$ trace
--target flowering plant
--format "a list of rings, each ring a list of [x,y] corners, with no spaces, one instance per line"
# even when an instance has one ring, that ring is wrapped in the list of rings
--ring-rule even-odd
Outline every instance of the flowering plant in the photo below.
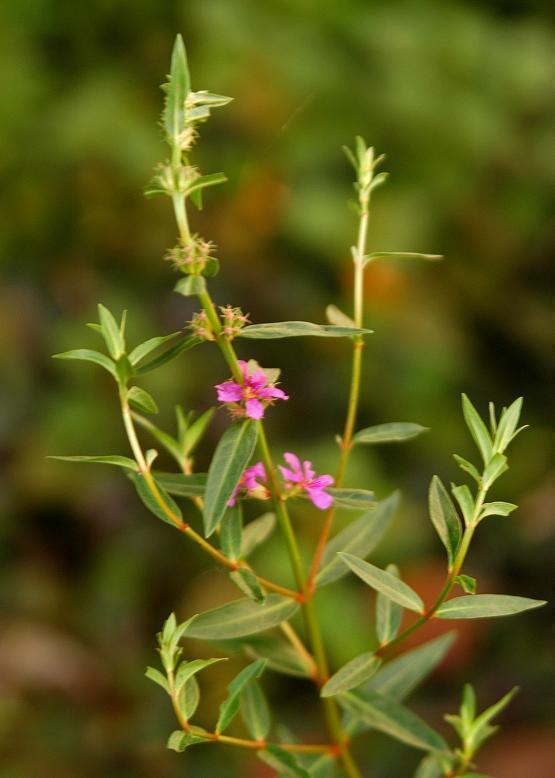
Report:
[[[430,620],[486,618],[513,614],[543,605],[542,601],[500,594],[477,593],[477,582],[462,571],[477,525],[490,516],[508,516],[517,506],[487,497],[494,484],[508,468],[506,449],[520,430],[521,398],[498,414],[491,403],[487,424],[464,394],[462,414],[482,460],[479,466],[456,455],[456,461],[472,482],[446,488],[436,475],[429,488],[429,516],[446,551],[446,580],[432,607],[426,608],[419,594],[404,581],[394,563],[383,570],[366,560],[391,524],[399,499],[397,492],[378,501],[370,490],[345,487],[349,454],[355,446],[408,441],[425,431],[420,425],[400,421],[356,430],[364,340],[369,331],[363,324],[363,275],[368,263],[388,258],[435,260],[441,257],[407,252],[367,252],[369,208],[372,192],[386,181],[386,172],[376,172],[382,160],[358,137],[354,151],[345,149],[356,175],[358,234],[352,254],[354,272],[353,319],[330,305],[327,325],[298,321],[252,324],[239,307],[214,305],[206,280],[220,270],[213,244],[190,231],[187,204],[201,208],[204,190],[225,180],[223,173],[204,175],[189,160],[201,123],[230,98],[192,89],[183,42],[178,36],[174,48],[162,122],[171,157],[159,167],[147,194],[170,196],[178,229],[178,243],[167,254],[181,278],[174,289],[201,304],[187,331],[154,337],[129,350],[125,335],[125,314],[119,322],[107,308],[99,304],[99,322],[91,325],[105,341],[106,352],[78,349],[55,356],[92,362],[107,370],[115,380],[132,457],[118,455],[57,458],[110,464],[126,469],[141,501],[152,514],[188,537],[229,573],[243,596],[181,622],[171,613],[158,636],[162,670],[149,667],[146,675],[168,694],[179,726],[168,739],[168,747],[179,752],[198,744],[224,744],[250,750],[282,776],[362,776],[351,750],[353,740],[373,728],[425,753],[416,778],[478,778],[474,765],[477,748],[497,729],[490,723],[510,700],[515,690],[479,714],[472,686],[465,686],[459,715],[446,716],[461,742],[454,746],[404,704],[404,698],[444,657],[454,637],[450,633],[390,659],[390,650]],[[275,403],[291,399],[278,382],[280,372],[237,357],[234,340],[304,337],[344,337],[352,348],[352,370],[344,430],[339,439],[339,461],[335,475],[317,475],[312,463],[291,452],[282,453],[285,464],[277,466],[264,427],[265,415],[273,413]],[[232,377],[215,385],[215,399],[228,410],[232,420],[216,446],[207,474],[195,472],[192,453],[212,419],[214,408],[196,417],[179,410],[177,436],[162,430],[147,417],[157,412],[156,400],[140,385],[141,377],[209,341],[219,348]],[[315,593],[351,572],[376,592],[375,643],[342,667],[330,668],[314,602]],[[265,670],[309,678],[322,704],[328,734],[309,744],[275,726],[259,679]],[[189,637],[209,641],[228,651],[230,646],[253,660],[230,683],[215,725],[208,730],[193,723],[200,696],[197,674],[225,657],[205,659],[184,658]],[[281,531],[295,578],[294,590],[264,577],[247,559],[268,537],[277,523]],[[310,500],[321,532],[307,570],[303,564],[290,516],[296,499]],[[166,473],[154,468],[159,451],[142,447],[137,427],[150,434],[177,462],[178,472]],[[271,502],[274,509],[245,524],[242,504],[247,500]],[[354,519],[334,535],[334,517],[339,508],[353,511]],[[249,737],[225,734],[240,710]],[[186,516],[175,498],[190,500]],[[404,610],[416,616],[402,629]],[[194,511],[202,515],[202,532],[195,526]]]

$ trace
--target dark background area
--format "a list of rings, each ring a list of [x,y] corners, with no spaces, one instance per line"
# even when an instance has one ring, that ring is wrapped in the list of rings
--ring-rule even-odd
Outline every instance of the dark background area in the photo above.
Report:
[[[230,183],[207,193],[205,211],[193,216],[195,229],[218,244],[223,270],[211,287],[218,302],[242,305],[254,321],[301,319],[322,322],[327,303],[348,310],[355,218],[348,208],[352,174],[340,149],[360,133],[386,157],[391,180],[373,198],[370,249],[444,253],[442,264],[376,263],[366,274],[366,320],[375,333],[367,342],[359,426],[406,419],[431,427],[429,434],[403,446],[358,449],[351,459],[349,482],[385,495],[399,486],[404,499],[395,525],[372,558],[378,565],[397,560],[405,577],[429,602],[441,585],[445,561],[426,513],[426,487],[435,472],[447,482],[460,476],[450,453],[476,458],[460,412],[460,392],[466,391],[483,413],[490,399],[501,406],[524,394],[523,421],[531,426],[511,446],[511,469],[495,487],[495,498],[520,503],[510,519],[490,518],[479,530],[465,571],[478,577],[479,589],[549,599],[554,544],[548,398],[551,383],[552,293],[548,288],[549,200],[553,178],[553,51],[548,6],[537,2],[206,0],[197,2],[7,0],[0,5],[1,344],[0,417],[0,778],[209,778],[269,776],[268,768],[234,750],[204,747],[181,756],[163,749],[166,736],[175,726],[166,696],[143,676],[144,665],[155,663],[155,633],[171,609],[183,617],[237,596],[226,575],[142,508],[121,471],[49,461],[47,454],[127,453],[114,387],[105,373],[86,364],[52,362],[49,354],[95,343],[95,335],[81,326],[94,318],[97,300],[128,313],[132,342],[183,327],[193,303],[172,293],[174,275],[162,256],[176,238],[169,200],[145,200],[141,191],[166,151],[157,123],[173,39],[181,31],[188,47],[194,86],[236,98],[204,127],[196,158],[204,172],[225,171]],[[472,678],[484,707],[517,683],[522,691],[503,715],[503,731],[485,747],[480,767],[495,778],[546,778],[553,774],[553,687],[549,608],[510,619],[457,624],[460,639],[441,668],[411,702],[415,709],[443,731],[442,713],[455,711],[463,682]],[[275,454],[292,448],[327,473],[335,468],[348,376],[348,343],[301,339],[240,347],[241,354],[282,368],[282,380],[292,399],[267,415]],[[149,377],[146,385],[162,404],[161,421],[171,427],[174,403],[201,410],[214,402],[213,385],[228,375],[216,350],[203,346]],[[371,594],[349,578],[330,587],[318,602],[332,661],[336,667],[365,648],[371,635]],[[311,686],[268,673],[265,686],[287,724],[311,741],[319,737],[320,724]],[[374,734],[362,740],[356,751],[372,778],[410,776],[418,754]],[[236,663],[206,673],[199,722],[210,725]],[[289,582],[289,565],[278,536],[255,560],[272,577]],[[321,515],[307,508],[294,516],[304,551],[311,552]],[[197,459],[202,470],[227,419],[220,413]],[[209,649],[188,643],[190,656]]]

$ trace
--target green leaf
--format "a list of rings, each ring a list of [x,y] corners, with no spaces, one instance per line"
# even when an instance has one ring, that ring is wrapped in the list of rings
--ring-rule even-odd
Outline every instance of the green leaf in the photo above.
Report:
[[[330,487],[325,490],[333,497],[335,508],[342,508],[360,510],[365,510],[376,505],[376,500],[373,492],[368,490],[361,489],[333,488]]]
[[[295,677],[308,677],[310,674],[310,669],[307,664],[303,662],[297,651],[287,642],[273,635],[267,635],[251,639],[242,645],[249,656],[255,659],[264,658],[268,659],[268,667],[273,670],[282,674]]]
[[[420,762],[416,772],[413,778],[443,778],[444,772],[438,760],[432,755],[428,755]]]
[[[220,541],[220,547],[227,558],[233,561],[236,561],[241,558],[242,524],[242,510],[240,504],[237,504],[233,507],[228,509],[221,524]]]
[[[455,639],[455,632],[449,632],[416,648],[406,652],[388,662],[380,668],[378,672],[359,693],[364,694],[367,689],[375,691],[389,698],[400,701],[410,694],[433,669],[438,666],[447,654]]]
[[[429,429],[417,424],[405,422],[393,422],[374,426],[366,428],[356,433],[353,438],[353,443],[378,444],[382,443],[401,442],[415,438]]]
[[[488,430],[475,408],[467,396],[463,393],[462,398],[463,414],[468,428],[481,454],[485,464],[488,463],[492,455],[492,441]]]
[[[111,312],[104,305],[100,304],[98,306],[99,321],[102,328],[102,334],[106,343],[109,353],[117,361],[125,352],[125,345],[122,333]]]
[[[279,322],[249,325],[241,329],[237,336],[252,339],[274,339],[303,336],[330,337],[349,337],[371,333],[373,331],[362,328],[331,325],[322,325],[301,321],[290,321],[286,322]]]
[[[216,731],[219,735],[225,731],[239,710],[240,704],[240,696],[242,691],[247,684],[254,679],[260,677],[265,668],[266,664],[266,660],[257,660],[243,669],[233,680],[227,687],[229,693],[227,698],[220,706],[220,710]]]
[[[352,553],[361,558],[367,557],[374,549],[389,527],[394,514],[398,507],[400,497],[399,492],[394,492],[378,504],[374,510],[364,514],[349,524],[342,530],[326,545],[322,559],[321,566],[316,579],[316,586],[324,586],[346,575],[348,571],[338,555],[339,551]]]
[[[447,551],[449,567],[451,570],[461,539],[461,527],[459,517],[450,497],[442,482],[438,476],[433,476],[429,491],[429,511],[431,520],[439,536]]]
[[[250,569],[242,567],[230,573],[230,579],[237,585],[239,589],[258,604],[263,604],[266,598],[266,594],[261,587],[255,574]]]
[[[432,729],[418,716],[404,706],[373,691],[367,691],[363,698],[356,693],[350,692],[337,698],[338,702],[349,712],[361,719],[366,724],[400,741],[426,751],[449,752],[449,747],[441,736]]]
[[[181,354],[204,342],[202,339],[195,336],[189,336],[184,339],[152,360],[138,367],[136,371],[138,375],[143,375],[151,371],[172,360]]]
[[[470,526],[474,522],[475,502],[469,487],[465,484],[452,487],[452,492],[458,503],[462,512],[466,526]]]
[[[199,659],[190,661],[183,661],[179,666],[175,675],[175,680],[174,682],[175,690],[179,693],[185,685],[189,679],[196,675],[200,671],[216,663],[227,661],[227,658],[222,657],[220,658],[212,658],[204,660]]]
[[[287,778],[310,778],[310,774],[301,766],[293,755],[280,747],[275,745],[268,745],[264,750],[257,752],[257,756],[262,761],[275,769],[280,776],[287,776]]]
[[[485,618],[510,615],[546,605],[546,601],[532,599],[524,597],[492,594],[477,594],[454,598],[443,603],[434,614],[436,618],[449,619],[462,619]]]
[[[453,456],[459,465],[461,469],[471,475],[478,484],[482,483],[481,482],[481,476],[476,467],[472,463],[456,454],[453,455]]]
[[[515,510],[518,506],[511,503],[500,501],[496,501],[498,502],[484,503],[480,515],[480,520],[491,515],[506,517]]]
[[[355,328],[355,324],[353,320],[334,305],[328,305],[326,309],[326,316],[331,325],[349,328]]]
[[[138,471],[137,463],[132,459],[128,457],[115,455],[108,455],[104,456],[49,456],[46,458],[51,459],[73,462],[96,463],[113,465],[129,469],[133,471]]]
[[[221,172],[206,175],[202,175],[194,179],[187,189],[187,194],[190,195],[195,191],[199,191],[207,187],[226,182],[228,180],[225,174]]]
[[[243,528],[240,557],[246,558],[271,535],[276,525],[276,518],[274,513],[269,512],[264,514],[251,522]]]
[[[483,478],[483,485],[485,489],[488,489],[502,474],[508,470],[507,458],[502,454],[496,453],[488,463],[484,471]]]
[[[209,537],[214,531],[224,515],[233,492],[250,460],[256,446],[258,435],[258,426],[251,420],[247,420],[241,423],[235,423],[225,432],[219,442],[210,465],[206,485],[204,512],[204,520],[205,536]]]
[[[169,695],[170,693],[168,682],[166,677],[160,671],[150,666],[146,668],[145,675],[146,677],[163,688]]]
[[[377,637],[381,646],[385,645],[395,638],[400,628],[403,612],[403,608],[379,591],[376,600],[376,631]],[[386,572],[398,578],[399,578],[399,570],[395,565],[391,564],[386,567]]]
[[[145,390],[137,386],[133,386],[128,390],[127,399],[132,406],[144,412],[153,414],[158,413],[158,407],[152,396]]]
[[[199,615],[187,630],[186,636],[206,640],[215,640],[239,637],[257,633],[272,628],[289,619],[298,609],[299,605],[296,601],[275,595],[269,595],[264,605],[259,605],[249,599],[242,599],[230,602],[222,606]]]
[[[188,456],[192,453],[198,443],[205,433],[208,426],[212,420],[215,412],[215,408],[209,408],[196,419],[189,424],[184,432],[183,437],[181,441],[183,449],[183,453]]]
[[[203,473],[186,474],[180,473],[171,473],[156,471],[153,474],[157,481],[168,493],[176,496],[191,497],[201,497],[205,494],[206,488],[207,474]]]
[[[443,255],[428,254],[409,252],[374,252],[364,256],[363,261],[363,268],[371,261],[378,259],[390,259],[413,260],[438,261],[443,259]]]
[[[476,751],[490,735],[496,731],[497,727],[490,727],[489,722],[501,712],[511,701],[518,691],[518,687],[515,687],[504,696],[504,697],[481,713],[473,722],[469,733],[468,744],[472,754]]]
[[[521,396],[511,404],[503,413],[496,431],[492,449],[497,453],[503,453],[515,435],[515,431],[520,417],[523,399]]]
[[[190,90],[190,79],[185,48],[181,35],[177,35],[172,53],[169,81],[166,88],[166,96],[163,120],[168,140],[173,145],[178,144],[179,137],[185,127],[185,102]]]
[[[179,708],[187,720],[190,720],[194,714],[200,701],[200,690],[195,676],[191,676],[185,683],[181,689],[178,699]]]
[[[94,350],[86,349],[75,349],[66,352],[58,353],[53,355],[53,358],[69,360],[80,360],[94,363],[104,368],[117,380],[117,377],[115,363],[109,357],[102,353]]]
[[[184,296],[193,296],[201,294],[206,291],[206,283],[204,277],[200,275],[188,275],[178,281],[174,287],[174,291]]]
[[[359,686],[370,678],[378,669],[382,660],[376,656],[374,652],[366,652],[356,657],[347,663],[328,680],[321,690],[321,697],[328,697],[342,693]]]
[[[176,461],[181,466],[183,462],[183,456],[177,440],[175,440],[172,436],[161,430],[148,419],[138,413],[134,412],[133,417],[140,425],[150,432],[150,433],[170,454]]]
[[[359,558],[347,553],[340,553],[339,555],[348,567],[362,580],[370,586],[404,607],[420,614],[424,613],[424,604],[418,594],[405,583],[389,573]]]
[[[199,734],[195,734],[191,732],[185,732],[181,730],[177,730],[172,732],[168,739],[166,746],[169,749],[180,753],[185,751],[190,746],[205,742],[207,742],[207,739]]]
[[[476,579],[470,576],[466,575],[457,575],[453,581],[461,586],[466,593],[474,595],[476,592],[477,586]]]
[[[252,737],[256,740],[265,740],[270,730],[271,724],[271,716],[266,698],[260,686],[256,680],[252,680],[242,689],[240,697],[240,707],[241,715],[247,729]]]
[[[175,523],[171,518],[151,492],[149,487],[146,483],[142,474],[134,472],[131,476],[137,492],[141,500],[151,513],[163,521],[175,527]],[[182,520],[182,514],[179,507],[160,484],[155,481],[161,500],[167,508],[167,511],[172,513],[178,520]]]
[[[178,331],[167,335],[154,337],[142,343],[133,349],[129,355],[129,359],[132,365],[135,365],[154,350],[168,341],[173,339],[179,335],[181,331]]]
[[[117,360],[115,368],[117,381],[122,385],[126,386],[130,378],[134,377],[135,371],[127,356],[124,354]]]

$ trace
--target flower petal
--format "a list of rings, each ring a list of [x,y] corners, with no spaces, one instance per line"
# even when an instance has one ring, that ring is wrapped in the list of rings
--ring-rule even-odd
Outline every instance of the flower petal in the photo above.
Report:
[[[306,490],[309,498],[314,505],[319,509],[324,510],[330,507],[333,502],[332,496],[325,492],[319,489],[315,489],[308,487]]]
[[[294,453],[290,452],[284,452],[283,458],[292,469],[295,473],[297,475],[302,477],[302,473],[301,464],[299,459]]]
[[[256,420],[262,419],[264,415],[264,406],[259,400],[255,399],[248,399],[245,404],[246,410],[246,417]]]
[[[309,485],[310,488],[321,489],[328,487],[333,485],[335,479],[330,475],[326,475],[324,474],[313,478]]]
[[[217,393],[218,400],[221,402],[238,402],[242,399],[243,391],[242,386],[236,382],[231,380],[222,383],[215,386]]]

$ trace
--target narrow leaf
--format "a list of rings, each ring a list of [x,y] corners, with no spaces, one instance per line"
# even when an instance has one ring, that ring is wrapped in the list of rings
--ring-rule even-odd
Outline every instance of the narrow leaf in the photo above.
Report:
[[[506,517],[515,510],[518,506],[511,503],[501,501],[485,503],[480,514],[480,520],[488,516],[493,515]]]
[[[241,553],[242,529],[242,512],[240,504],[236,504],[233,508],[228,508],[221,525],[220,540],[220,547],[227,558],[233,561],[240,559]]]
[[[187,630],[187,636],[206,640],[214,640],[232,638],[258,633],[276,626],[292,617],[299,607],[298,602],[275,595],[269,595],[264,605],[259,605],[249,599],[242,599],[230,602],[217,608],[199,615]]]
[[[467,396],[463,393],[462,398],[463,414],[468,428],[481,454],[485,464],[488,463],[492,455],[492,441],[488,430],[475,408]]]
[[[154,337],[142,343],[133,349],[129,355],[129,359],[132,365],[135,365],[154,350],[168,341],[173,339],[181,333],[178,331],[167,335]]]
[[[453,456],[459,465],[461,469],[471,475],[478,484],[482,483],[481,482],[481,476],[476,467],[472,463],[456,454],[453,455]]]
[[[443,603],[435,613],[435,617],[445,619],[462,619],[485,618],[510,615],[546,605],[546,601],[532,599],[524,597],[492,594],[477,594],[454,598]]]
[[[200,690],[195,676],[191,676],[182,687],[178,697],[179,708],[187,720],[191,719],[195,712],[200,701]]]
[[[518,424],[522,407],[523,399],[521,396],[511,404],[504,412],[501,417],[494,439],[493,448],[496,453],[503,453],[513,438],[516,428]]]
[[[209,408],[190,424],[189,425],[184,433],[182,442],[183,448],[183,453],[187,456],[191,454],[204,434],[213,417],[215,412],[215,408]]]
[[[194,192],[199,191],[207,187],[226,182],[228,180],[225,174],[221,172],[198,176],[190,185],[187,189],[187,194],[189,195]]]
[[[246,558],[271,535],[276,525],[276,518],[274,513],[268,512],[250,522],[243,530],[240,557]]]
[[[449,566],[451,569],[461,540],[461,527],[459,518],[456,510],[447,491],[438,476],[434,476],[431,482],[429,492],[429,511],[431,520],[439,536],[447,551]]]
[[[405,583],[389,573],[359,558],[347,553],[340,553],[339,555],[348,567],[362,580],[370,586],[404,607],[421,614],[424,612],[424,604],[418,594]]]
[[[397,442],[402,442],[416,437],[429,429],[417,424],[405,422],[393,422],[374,426],[366,428],[356,433],[353,438],[353,443],[375,444]]]
[[[158,407],[153,397],[145,390],[137,386],[133,386],[128,391],[127,396],[129,403],[134,407],[144,412],[153,414],[158,413]]]
[[[376,505],[376,500],[373,492],[368,490],[360,489],[334,488],[330,488],[325,489],[333,498],[335,508],[342,508],[360,510],[365,510]]]
[[[360,718],[368,725],[400,741],[426,751],[449,752],[449,747],[441,736],[432,729],[418,716],[404,706],[373,691],[367,691],[364,699],[356,693],[350,692],[338,698],[339,703],[349,712]]]
[[[321,690],[321,697],[328,697],[348,691],[360,685],[369,679],[378,669],[381,663],[381,659],[372,652],[366,652],[356,657],[347,663],[328,680]]]
[[[292,647],[290,643],[273,635],[266,635],[246,641],[243,645],[246,652],[253,659],[264,658],[268,659],[268,668],[285,675],[296,677],[308,677],[310,673],[310,669],[307,664],[303,662],[297,651]]]
[[[399,504],[399,492],[394,492],[378,504],[374,510],[366,513],[348,525],[342,530],[327,544],[322,557],[321,567],[316,579],[316,586],[324,586],[346,575],[348,571],[338,555],[339,551],[352,553],[361,558],[367,557],[374,549],[389,527],[394,514]]]
[[[262,761],[275,769],[280,776],[285,776],[288,778],[310,778],[310,774],[301,766],[293,755],[280,747],[275,745],[268,745],[265,749],[257,753],[258,758]]]
[[[109,352],[112,357],[117,361],[125,352],[125,345],[122,333],[111,312],[104,305],[100,304],[98,306],[99,321],[102,328],[102,333]]]
[[[377,259],[390,259],[413,260],[438,261],[443,259],[442,255],[416,253],[414,252],[374,252],[364,256],[363,261],[363,267],[367,265],[370,262]]]
[[[103,353],[88,349],[76,349],[68,351],[52,355],[54,356],[52,358],[70,360],[80,360],[94,363],[104,368],[115,378],[117,378],[115,363],[107,356]]]
[[[496,453],[488,463],[484,471],[483,478],[483,482],[484,488],[488,489],[502,474],[508,470],[507,459],[503,454]]]
[[[322,325],[301,321],[289,321],[249,325],[241,329],[237,336],[252,339],[274,339],[303,336],[330,337],[349,337],[371,333],[373,331],[363,328],[329,325]]]
[[[190,746],[205,742],[208,740],[199,734],[195,734],[191,732],[185,732],[181,730],[177,730],[172,732],[168,739],[166,746],[169,749],[181,753],[185,751]]]
[[[181,35],[177,35],[172,54],[169,82],[166,88],[166,98],[163,119],[168,140],[173,144],[177,144],[179,137],[185,126],[185,101],[190,90],[190,81],[185,48]]]
[[[413,778],[443,778],[444,772],[438,760],[432,755],[428,755],[420,762],[416,772]]]
[[[353,320],[334,305],[328,305],[326,309],[326,317],[331,325],[349,328],[355,328],[355,324]]]
[[[265,593],[261,587],[255,574],[250,569],[244,568],[240,568],[230,573],[230,578],[238,587],[241,591],[257,603],[262,605],[265,601],[266,597]]]
[[[190,336],[183,339],[183,340],[150,361],[138,367],[136,371],[138,375],[143,375],[151,371],[172,360],[181,354],[204,342],[202,339],[195,336]]]
[[[207,474],[203,473],[186,474],[180,473],[170,473],[155,471],[153,474],[158,482],[168,493],[176,496],[193,497],[202,497],[206,490]]]
[[[458,503],[462,512],[467,527],[472,524],[474,520],[475,508],[475,502],[469,487],[465,484],[453,487],[452,492]]]
[[[138,413],[133,413],[133,418],[155,438],[177,462],[181,466],[183,461],[183,457],[177,440],[175,440],[172,436],[160,429],[148,419]]]
[[[160,671],[155,668],[151,667],[147,667],[145,674],[146,677],[163,688],[169,695],[170,692],[168,682],[166,677]]]
[[[115,455],[109,455],[105,456],[48,456],[47,459],[52,459],[73,462],[96,463],[113,465],[129,469],[133,471],[138,471],[137,463],[132,459],[128,457]]]
[[[175,678],[174,685],[177,692],[179,693],[189,679],[205,668],[228,659],[222,656],[221,658],[212,658],[204,660],[199,659],[190,661],[183,661],[179,666]]]
[[[477,586],[476,579],[470,576],[466,575],[459,575],[454,578],[455,583],[459,584],[466,593],[474,595],[476,592]]]
[[[175,521],[169,516],[172,514],[179,520],[183,519],[180,508],[164,489],[160,484],[156,483],[161,502],[154,497],[142,474],[135,472],[131,476],[137,492],[144,505],[156,516],[163,521],[175,527]]]
[[[240,695],[244,687],[251,681],[256,678],[260,677],[265,668],[266,664],[266,660],[257,660],[242,670],[227,687],[229,694],[225,701],[221,704],[219,716],[216,728],[216,733],[223,733],[227,728],[239,710],[240,704]]]
[[[381,592],[378,592],[376,600],[376,632],[379,643],[383,646],[395,638],[400,628],[403,612],[403,608]],[[399,579],[399,573],[398,569],[395,565],[391,564],[387,566],[386,571]]]
[[[258,436],[258,427],[251,419],[240,423],[235,423],[225,432],[218,444],[210,466],[207,479],[204,509],[204,518],[205,536],[209,537],[214,531],[225,513],[228,503],[241,476],[250,461],[256,445]]]
[[[256,740],[265,740],[269,732],[271,724],[270,712],[266,698],[260,686],[256,680],[252,680],[241,690],[240,703],[240,709],[242,718],[251,736]]]

